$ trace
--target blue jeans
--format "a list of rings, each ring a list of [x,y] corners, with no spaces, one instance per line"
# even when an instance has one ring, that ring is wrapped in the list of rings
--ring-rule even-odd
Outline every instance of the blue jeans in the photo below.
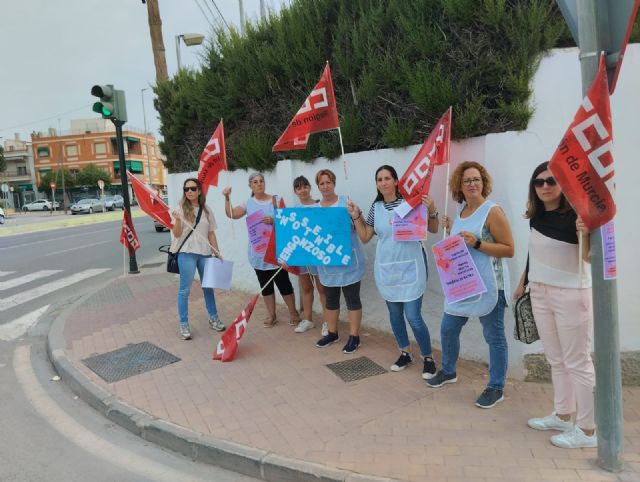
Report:
[[[177,307],[180,324],[184,325],[188,324],[188,301],[190,290],[194,279],[196,268],[202,281],[204,271],[206,256],[198,254],[178,252],[178,264],[180,272],[179,287],[177,298]],[[204,299],[206,308],[210,318],[217,318],[217,311],[213,289],[211,288],[203,288]]]
[[[503,289],[498,291],[498,300],[495,307],[489,314],[479,317],[483,330],[485,340],[489,346],[489,377],[488,388],[503,389],[506,376],[508,361],[508,351],[504,328],[504,314],[506,303]],[[458,359],[460,346],[460,333],[469,317],[457,316],[444,313],[441,324],[442,364],[442,371],[448,375],[454,375],[456,371],[456,364]]]
[[[422,296],[417,299],[409,302],[394,302],[386,301],[389,312],[391,326],[398,345],[400,349],[410,346],[405,321],[405,316],[412,329],[415,338],[420,348],[421,354],[423,357],[432,355],[431,342],[429,332],[421,314]]]

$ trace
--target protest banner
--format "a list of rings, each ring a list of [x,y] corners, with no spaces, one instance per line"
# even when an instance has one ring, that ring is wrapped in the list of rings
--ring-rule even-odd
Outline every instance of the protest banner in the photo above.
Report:
[[[222,119],[205,147],[200,157],[200,161],[198,173],[198,178],[202,185],[202,192],[205,197],[210,185],[217,186],[219,173],[223,170],[228,170],[227,164],[223,122]]]
[[[395,213],[394,215],[392,227],[393,239],[396,241],[421,241],[427,239],[427,226],[428,220],[427,209],[425,205],[421,203],[409,212],[404,218]]]
[[[266,252],[267,246],[273,227],[272,225],[268,225],[263,222],[263,219],[265,215],[262,210],[259,210],[246,217],[246,222],[248,231],[249,241],[251,247],[252,253],[256,255],[263,254]]]
[[[292,266],[347,266],[351,264],[351,222],[347,209],[343,207],[321,208],[299,208],[275,209],[276,249],[279,262]]]
[[[432,248],[444,296],[449,304],[464,300],[486,292],[487,289],[479,273],[462,235],[455,235],[447,238],[433,245]]]

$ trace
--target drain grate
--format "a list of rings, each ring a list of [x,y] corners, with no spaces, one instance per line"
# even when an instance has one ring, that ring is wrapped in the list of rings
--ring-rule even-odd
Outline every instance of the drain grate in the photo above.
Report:
[[[85,365],[104,380],[109,383],[115,382],[180,361],[180,359],[151,343],[147,342],[141,342],[143,343],[131,344],[119,349],[99,355],[95,355],[82,360]]]
[[[133,294],[127,284],[117,284],[109,286],[86,299],[80,306],[84,308],[99,308],[110,304],[127,302],[134,299]]]
[[[349,382],[358,380],[381,374],[387,373],[387,370],[377,364],[367,357],[363,356],[355,359],[325,365],[345,382]]]

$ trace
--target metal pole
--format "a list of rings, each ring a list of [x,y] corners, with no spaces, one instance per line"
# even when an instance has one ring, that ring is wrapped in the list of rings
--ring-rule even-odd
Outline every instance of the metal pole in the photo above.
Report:
[[[123,122],[119,120],[113,119],[112,120],[116,128],[117,147],[119,159],[122,188],[122,194],[124,201],[124,209],[129,212],[131,212],[130,207],[128,180],[126,172],[126,163],[125,159],[122,129]],[[129,256],[129,274],[135,274],[139,273],[135,252]]]
[[[596,379],[595,398],[598,445],[598,465],[607,471],[622,471],[623,433],[623,414],[617,297],[617,280],[604,280],[602,240],[601,231],[598,229],[589,235],[592,255],[592,287],[593,297],[595,365]],[[577,10],[583,96],[587,92],[598,70],[599,57],[604,45],[603,38],[609,35],[606,5],[598,0],[582,0],[576,2]]]
[[[243,0],[238,0],[239,5],[240,21],[240,34],[242,35],[244,32],[244,28],[245,18],[244,11]]]
[[[176,35],[175,38],[176,47],[177,67],[178,73],[181,69],[181,65],[180,48],[180,41],[181,35]]]
[[[65,179],[64,170],[64,153],[62,140],[60,138],[62,132],[60,127],[61,123],[60,122],[60,118],[58,118],[58,138],[60,149],[60,154],[59,167],[60,165],[59,171],[62,176],[62,188],[63,192],[62,197],[62,203],[63,209],[65,214],[67,214],[67,207],[65,199],[66,195]]]
[[[148,90],[147,88],[143,88],[141,91],[142,109],[143,113],[143,117],[145,136],[146,153],[147,161],[147,166],[149,182],[150,187],[152,184],[152,179],[149,148],[148,135],[146,116],[145,106],[144,99],[144,91]]]
[[[266,11],[265,0],[260,0],[260,10],[261,18],[263,21],[266,17]]]

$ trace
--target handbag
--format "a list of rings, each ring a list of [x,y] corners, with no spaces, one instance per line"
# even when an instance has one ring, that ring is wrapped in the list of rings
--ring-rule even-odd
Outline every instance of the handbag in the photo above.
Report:
[[[526,289],[528,285],[528,277],[529,259],[527,259],[524,282],[526,291],[522,296],[518,298],[514,304],[514,315],[515,319],[514,334],[515,339],[524,343],[530,344],[540,339],[532,310],[531,300],[529,291]]]
[[[177,251],[174,253],[170,251],[170,247],[166,245],[159,248],[159,251],[167,253],[167,272],[170,273],[179,274],[178,255],[180,251],[197,226],[200,220],[202,213],[203,209],[200,209],[196,218],[196,221],[193,228],[187,235],[180,245]]]

